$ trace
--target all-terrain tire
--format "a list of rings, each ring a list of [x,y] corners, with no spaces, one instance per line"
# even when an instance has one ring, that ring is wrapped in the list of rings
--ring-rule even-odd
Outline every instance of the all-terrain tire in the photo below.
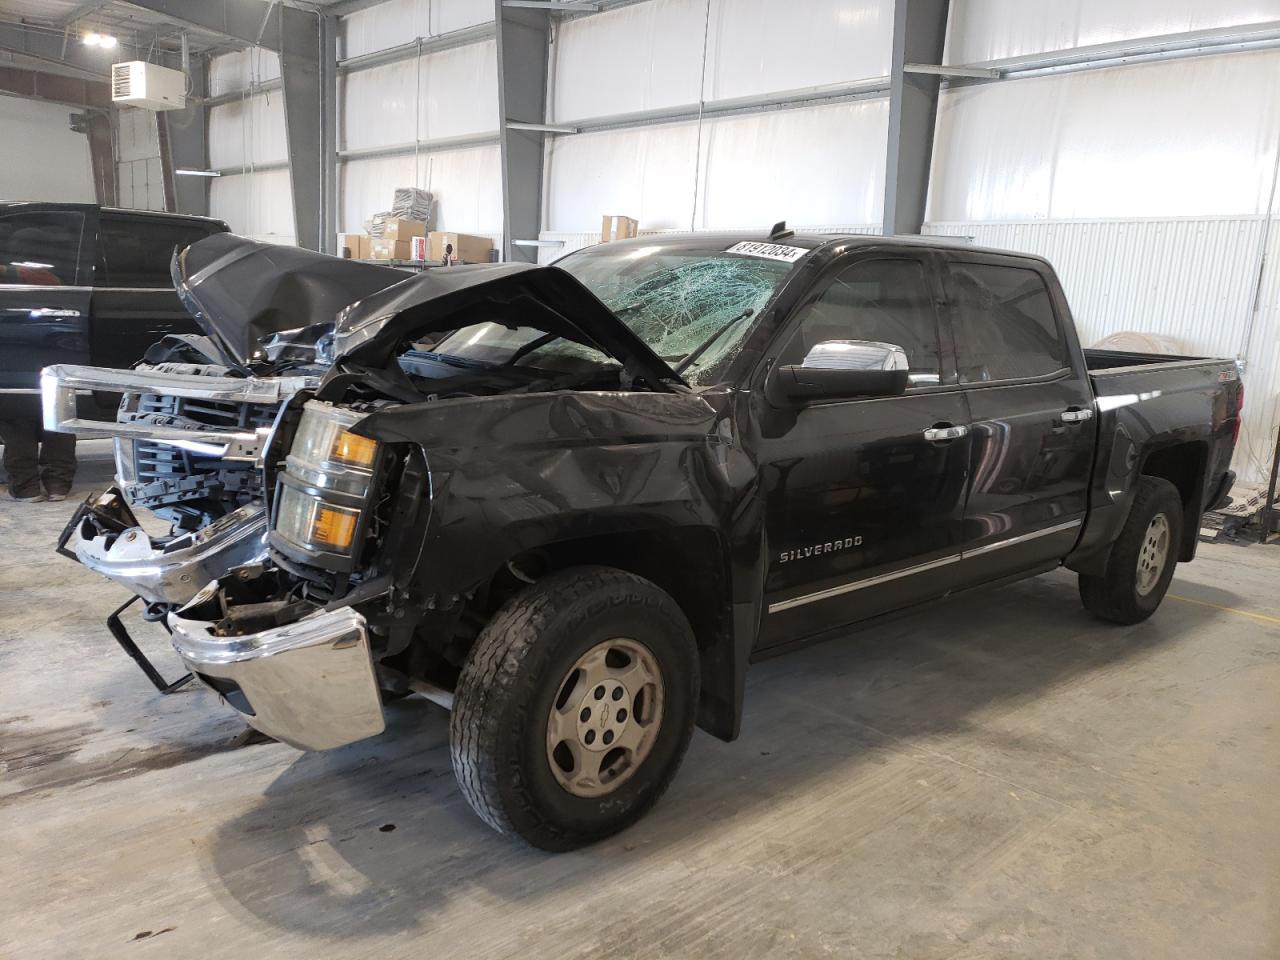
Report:
[[[698,655],[690,624],[674,600],[652,582],[613,567],[583,566],[552,573],[523,590],[502,606],[476,640],[458,680],[450,725],[452,765],[462,792],[479,817],[499,832],[548,851],[570,850],[602,839],[628,827],[650,809],[669,785],[686,751],[695,722],[699,685]],[[576,796],[557,781],[548,756],[548,717],[562,686],[579,658],[603,641],[625,637],[646,647],[660,670],[665,691],[663,710],[648,754],[613,791],[597,797]]]
[[[1120,624],[1134,624],[1146,619],[1160,606],[1173,576],[1182,538],[1183,503],[1177,489],[1167,480],[1145,476],[1140,478],[1137,492],[1127,520],[1112,548],[1105,574],[1100,576],[1079,575],[1079,591],[1084,606],[1098,618]],[[1167,526],[1168,540],[1164,553],[1163,565],[1155,582],[1144,593],[1140,588],[1145,545],[1154,520],[1162,515]]]

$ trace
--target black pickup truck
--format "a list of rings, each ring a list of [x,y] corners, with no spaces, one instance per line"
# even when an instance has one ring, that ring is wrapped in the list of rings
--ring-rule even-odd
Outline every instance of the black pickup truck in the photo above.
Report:
[[[1225,497],[1244,393],[1234,361],[1082,351],[1060,285],[1044,259],[945,242],[871,237],[804,237],[779,230],[757,236],[698,234],[609,243],[572,254],[554,266],[488,265],[430,272],[369,295],[337,315],[332,366],[317,385],[285,398],[257,453],[268,503],[267,551],[207,585],[168,618],[174,647],[193,673],[262,731],[304,749],[332,748],[382,732],[384,699],[416,691],[451,708],[452,759],[463,794],[491,827],[545,849],[570,849],[622,830],[656,802],[679,766],[695,724],[728,741],[738,734],[747,664],[798,645],[847,634],[851,626],[968,589],[998,585],[1065,566],[1079,573],[1082,602],[1104,620],[1133,624],[1157,610],[1178,562],[1193,559],[1200,513]]]
[[[229,228],[223,221],[171,214],[108,208],[78,203],[0,202],[0,405],[29,405],[33,416],[38,415],[38,403],[17,398],[38,395],[40,369],[51,364],[91,364],[123,368],[138,362],[150,346],[167,334],[196,333],[198,328],[175,294],[169,272],[172,251]],[[116,398],[103,396],[111,407]]]

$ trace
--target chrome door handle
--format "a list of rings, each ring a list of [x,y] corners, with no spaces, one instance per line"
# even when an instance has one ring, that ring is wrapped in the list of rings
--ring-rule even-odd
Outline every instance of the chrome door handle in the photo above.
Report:
[[[937,426],[925,429],[923,435],[925,439],[932,442],[952,440],[967,436],[970,427],[963,425],[957,426]]]
[[[1063,423],[1077,423],[1086,421],[1092,418],[1093,414],[1093,410],[1089,408],[1078,409],[1076,408],[1069,408],[1061,414],[1061,419]]]

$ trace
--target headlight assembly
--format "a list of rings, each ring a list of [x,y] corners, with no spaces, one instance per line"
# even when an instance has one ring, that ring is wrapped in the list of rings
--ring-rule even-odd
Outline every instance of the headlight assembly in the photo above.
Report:
[[[323,552],[346,554],[351,552],[360,515],[360,509],[328,503],[295,487],[284,485],[280,490],[276,505],[275,529],[278,534],[296,545]]]
[[[285,553],[331,569],[351,569],[359,550],[370,491],[379,457],[379,444],[350,431],[365,415],[315,400],[306,403],[286,461],[286,469],[279,477],[273,508],[272,543]]]
[[[311,400],[306,405],[287,460],[289,473],[311,485],[364,497],[376,460],[378,446],[376,442],[349,432],[349,428],[364,418],[361,414]]]

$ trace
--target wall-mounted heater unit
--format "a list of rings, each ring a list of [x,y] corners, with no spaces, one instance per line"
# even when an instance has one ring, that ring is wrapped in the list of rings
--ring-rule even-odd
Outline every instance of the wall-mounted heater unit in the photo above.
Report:
[[[134,106],[157,111],[184,109],[186,99],[186,76],[180,71],[141,61],[133,61],[113,64],[111,70],[113,103]]]

